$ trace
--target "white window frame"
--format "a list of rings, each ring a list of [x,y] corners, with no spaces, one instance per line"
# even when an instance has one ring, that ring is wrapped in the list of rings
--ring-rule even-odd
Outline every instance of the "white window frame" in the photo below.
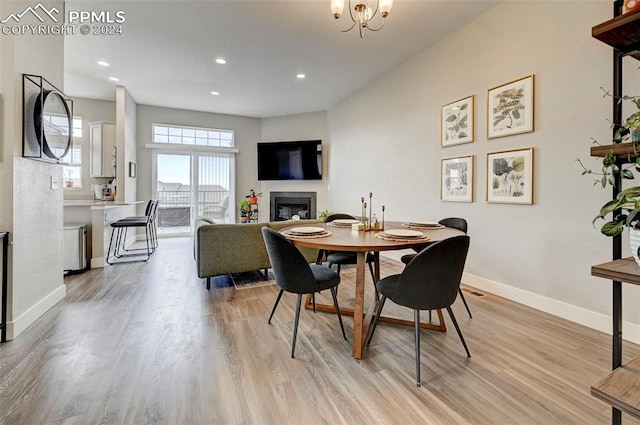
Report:
[[[65,162],[63,165],[63,172],[64,190],[83,190],[83,183],[82,174],[83,176],[82,160],[83,148],[80,139],[82,138],[83,130],[83,120],[81,116],[74,116],[72,120],[72,143],[68,153],[62,158]],[[69,175],[69,171],[71,171],[73,186],[71,187],[67,187],[67,183]]]
[[[235,134],[233,130],[210,128],[158,123],[152,123],[151,136],[152,144],[162,146],[174,146],[206,148],[214,148],[233,149],[235,146]]]

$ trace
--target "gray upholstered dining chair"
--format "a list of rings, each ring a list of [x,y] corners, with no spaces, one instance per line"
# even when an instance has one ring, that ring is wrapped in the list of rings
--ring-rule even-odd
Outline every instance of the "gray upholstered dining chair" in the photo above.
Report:
[[[389,276],[380,280],[376,285],[381,297],[373,322],[369,329],[365,344],[369,346],[387,298],[397,304],[414,310],[416,373],[416,384],[420,387],[420,310],[429,310],[446,309],[454,325],[468,357],[471,356],[451,307],[456,298],[468,251],[470,239],[467,235],[461,235],[433,243],[422,250],[407,266],[402,273]]]
[[[341,265],[353,265],[357,264],[357,252],[337,251],[328,251],[325,258],[330,269],[334,264],[337,265],[337,271],[339,275],[341,271]],[[376,281],[373,266],[376,257],[369,251],[366,255],[366,262],[368,265],[374,287]],[[356,219],[352,215],[341,213],[330,214],[325,220],[326,224],[338,219]],[[376,299],[379,298],[376,291]]]
[[[313,264],[309,264],[300,251],[288,240],[278,232],[263,226],[262,233],[269,258],[277,284],[281,287],[268,320],[269,325],[284,291],[298,294],[294,323],[291,357],[294,357],[301,304],[303,294],[314,294],[323,290],[329,289],[332,295],[343,337],[346,338],[337,298],[337,287],[340,282],[340,277],[335,271],[329,268]]]
[[[467,221],[463,218],[453,217],[449,217],[443,219],[438,222],[447,227],[454,228],[463,231],[466,235],[468,227]],[[459,295],[467,311],[470,319],[472,318],[472,314],[463,293],[462,289],[459,289]],[[401,261],[405,264],[407,264],[418,254],[406,254],[401,257]]]

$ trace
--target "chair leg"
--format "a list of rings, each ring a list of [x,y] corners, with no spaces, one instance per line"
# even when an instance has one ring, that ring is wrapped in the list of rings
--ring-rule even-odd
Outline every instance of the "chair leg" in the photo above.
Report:
[[[421,386],[420,365],[420,310],[416,309],[414,311],[414,317],[415,339],[415,347],[416,369],[416,384],[419,388]]]
[[[316,312],[316,308],[315,297],[315,293],[313,293],[311,294],[312,298],[312,304],[314,315]]]
[[[374,287],[376,299],[376,300],[378,303],[380,299],[379,294],[377,290],[376,284],[375,275],[372,264],[370,261],[368,264],[372,280]]]
[[[345,340],[347,339],[341,315],[337,298],[337,288],[335,287],[331,289],[331,293],[334,301],[334,305],[338,318],[343,336]]]
[[[433,321],[432,320],[432,310],[429,310],[428,313],[429,322]]]
[[[460,329],[453,313],[450,306],[446,308],[451,319],[455,327],[461,341],[464,347],[467,354],[467,357],[471,357],[471,356],[465,341]]]
[[[206,286],[207,290],[210,290],[211,284],[211,277],[207,277],[206,280]]]
[[[376,313],[373,321],[369,328],[366,339],[365,338],[366,344],[366,346],[369,346],[379,319],[382,309],[384,306],[386,300],[386,296],[383,295],[380,300],[380,301],[376,310]]]
[[[275,302],[268,320],[268,324],[270,324],[272,318],[275,312],[282,295],[284,291],[285,290],[281,289],[280,290]]]
[[[463,294],[463,292],[461,288],[459,288],[459,294],[462,300],[470,318],[472,318],[472,315],[465,298]]]
[[[294,358],[295,346],[296,346],[297,334],[299,319],[301,305],[302,299],[302,294],[298,294],[297,300],[295,317],[294,322],[294,330],[293,337],[291,354],[291,358]]]

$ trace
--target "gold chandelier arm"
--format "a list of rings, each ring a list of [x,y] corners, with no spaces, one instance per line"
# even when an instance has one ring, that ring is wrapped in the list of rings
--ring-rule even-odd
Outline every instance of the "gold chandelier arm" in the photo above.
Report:
[[[339,20],[336,20],[336,28],[341,32],[347,32],[354,28],[354,27],[356,24],[355,20],[352,25],[349,27],[345,29],[341,29],[339,25]]]
[[[382,20],[381,25],[377,28],[372,28],[369,26],[367,26],[367,30],[368,29],[375,32],[380,30],[384,27],[385,19],[386,18],[382,18]]]

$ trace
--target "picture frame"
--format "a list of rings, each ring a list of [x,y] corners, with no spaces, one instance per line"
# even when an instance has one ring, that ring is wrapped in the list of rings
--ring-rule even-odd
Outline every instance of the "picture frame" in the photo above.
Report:
[[[137,166],[135,162],[129,162],[129,177],[132,178],[136,178],[137,174]]]
[[[454,101],[441,107],[441,147],[473,142],[475,133],[474,128],[474,104],[475,96],[472,95],[465,98]]]
[[[489,139],[530,132],[534,131],[534,74],[532,74],[487,90],[487,138]]]
[[[461,202],[473,202],[474,184],[474,155],[469,156],[443,159],[441,161],[441,194],[440,198],[442,201]]]
[[[517,149],[497,152],[487,153],[487,162],[486,201],[490,203],[533,204],[534,166],[534,147]]]

